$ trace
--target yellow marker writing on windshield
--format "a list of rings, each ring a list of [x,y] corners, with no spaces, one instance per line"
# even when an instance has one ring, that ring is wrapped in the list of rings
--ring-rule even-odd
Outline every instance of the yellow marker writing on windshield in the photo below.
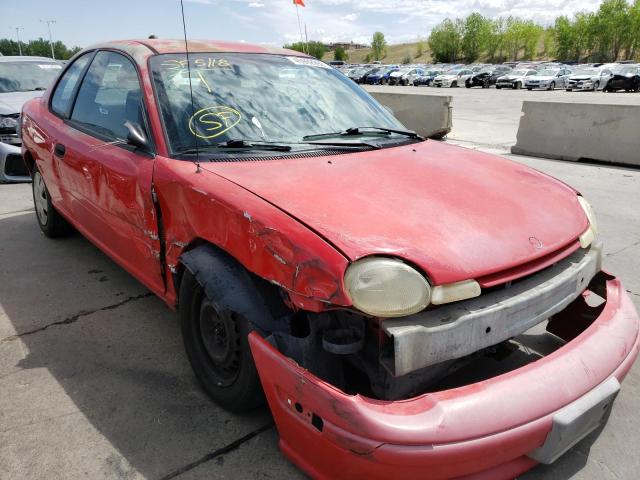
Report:
[[[213,106],[199,110],[189,119],[189,129],[191,133],[199,138],[210,139],[220,136],[238,124],[242,118],[240,112],[228,106]]]

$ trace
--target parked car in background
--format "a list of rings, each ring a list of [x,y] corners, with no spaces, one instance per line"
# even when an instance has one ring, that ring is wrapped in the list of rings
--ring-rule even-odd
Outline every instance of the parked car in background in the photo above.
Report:
[[[495,85],[497,78],[507,73],[512,70],[509,66],[500,65],[498,66],[487,66],[475,73],[465,81],[465,86],[468,88],[477,87],[488,88],[492,85]]]
[[[621,383],[638,355],[640,319],[620,279],[601,270],[603,249],[594,212],[582,195],[564,183],[504,157],[424,139],[403,127],[386,109],[332,67],[299,52],[243,43],[147,39],[109,42],[80,51],[42,98],[29,100],[22,109],[23,155],[33,178],[34,219],[46,237],[63,236],[70,224],[178,312],[185,353],[203,390],[222,407],[235,411],[252,410],[266,399],[279,433],[281,450],[311,477],[327,479],[423,479],[432,473],[439,478],[514,478],[539,463],[551,463],[607,420]],[[539,340],[552,339],[539,349]]]
[[[409,71],[409,67],[402,67],[390,73],[388,77],[388,80],[387,84],[390,85],[400,85],[401,83],[400,84],[401,77]]]
[[[360,84],[366,83],[366,79],[368,75],[376,71],[378,68],[368,67],[361,68],[357,68],[348,76],[357,83]]]
[[[401,73],[400,77],[396,76],[396,84],[406,86],[413,85],[413,81],[423,75],[425,71],[421,68],[414,67],[406,70]],[[390,80],[392,79],[394,74],[391,74]]]
[[[49,58],[32,56],[2,56],[0,60],[0,183],[30,181],[30,177],[22,159],[21,150],[21,140],[17,134],[17,127],[22,106],[29,99],[41,96],[63,68],[59,63]]]
[[[544,68],[537,71],[534,75],[526,76],[524,86],[529,90],[537,89],[552,90],[559,88],[566,88],[570,74],[573,72],[566,68]]]
[[[368,78],[367,83],[373,84],[388,85],[390,80],[390,75],[400,70],[397,66],[392,66],[382,70],[382,71],[375,75],[370,75]]]
[[[581,67],[579,66],[574,68],[572,73],[569,77],[566,91],[584,91],[582,90],[595,91],[605,88],[612,76],[612,71],[608,68],[599,68]]]
[[[496,81],[496,89],[507,88],[518,89],[522,88],[525,82],[526,78],[531,76],[536,75],[537,71],[532,69],[514,69],[513,71],[509,72],[505,75],[498,77]]]
[[[419,76],[413,80],[413,86],[430,86],[432,83],[435,77],[443,73],[442,70],[425,70],[422,75]]]
[[[636,65],[623,64],[613,69],[611,77],[602,91],[609,92],[614,92],[620,90],[624,90],[628,92],[638,92],[640,89],[640,67]]]
[[[451,87],[453,88],[461,86],[465,84],[466,79],[471,77],[473,73],[471,69],[464,68],[460,68],[447,71],[435,77],[432,84],[435,87]]]

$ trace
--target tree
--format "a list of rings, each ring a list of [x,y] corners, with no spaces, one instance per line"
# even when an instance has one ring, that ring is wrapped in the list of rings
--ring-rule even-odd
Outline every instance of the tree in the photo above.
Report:
[[[466,61],[470,63],[474,62],[479,58],[481,53],[484,49],[491,31],[491,27],[490,22],[477,12],[475,12],[465,18],[462,43],[461,48]]]
[[[347,61],[348,59],[348,55],[344,48],[341,46],[337,46],[334,52],[334,60],[339,61]]]
[[[401,63],[406,65],[412,63],[413,59],[410,52],[407,52],[405,56],[403,58]]]
[[[31,40],[27,42],[21,42],[22,51],[23,55],[51,57],[51,48],[50,43],[42,38],[36,40]],[[69,59],[82,48],[78,47],[68,48],[62,41],[53,42],[54,51],[56,59]],[[12,39],[0,39],[0,52],[4,55],[19,55],[18,43]]]
[[[387,43],[385,39],[384,34],[380,32],[374,32],[371,45],[373,57],[376,61],[380,60],[386,56],[387,48]]]
[[[462,34],[464,27],[463,21],[459,19],[454,21],[446,19],[435,27],[431,32],[428,39],[428,43],[433,59],[437,62],[456,62],[459,56],[462,40]]]
[[[308,54],[318,59],[322,59],[325,54],[328,50],[326,46],[322,42],[314,41],[308,42],[297,42],[283,46],[285,48],[297,51]]]

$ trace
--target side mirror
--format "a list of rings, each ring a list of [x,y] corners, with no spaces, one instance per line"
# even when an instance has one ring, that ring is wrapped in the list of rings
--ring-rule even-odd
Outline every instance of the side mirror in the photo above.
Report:
[[[142,150],[149,151],[150,147],[148,139],[146,134],[142,126],[137,123],[129,121],[126,121],[124,125],[127,129],[128,133],[126,139],[128,144],[133,146]]]

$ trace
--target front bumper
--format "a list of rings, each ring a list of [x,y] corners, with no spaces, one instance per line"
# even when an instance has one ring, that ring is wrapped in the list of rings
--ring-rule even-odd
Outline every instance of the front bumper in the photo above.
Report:
[[[579,91],[587,90],[588,91],[594,90],[594,83],[591,81],[569,81],[567,88],[567,89]]]
[[[457,388],[422,395],[412,399],[394,402],[375,400],[358,395],[349,395],[316,377],[283,355],[255,332],[249,338],[256,365],[280,435],[280,449],[296,464],[314,478],[384,479],[400,477],[411,479],[466,477],[500,479],[512,478],[536,465],[542,446],[547,444],[559,414],[610,380],[622,381],[636,358],[639,350],[639,318],[619,280],[607,276],[603,282],[606,299],[591,324],[555,352],[528,365],[487,380]],[[574,322],[568,322],[568,330],[581,319],[577,313]]]
[[[27,182],[31,181],[31,178],[24,163],[20,145],[17,145],[0,142],[0,183],[6,183]]]

